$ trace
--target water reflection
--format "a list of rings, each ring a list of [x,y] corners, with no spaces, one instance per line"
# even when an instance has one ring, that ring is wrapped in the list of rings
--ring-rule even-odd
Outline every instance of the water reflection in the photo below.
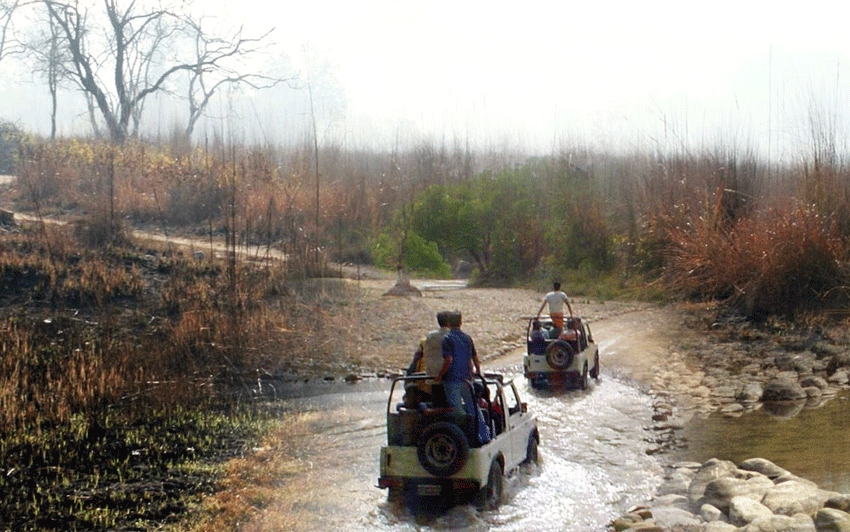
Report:
[[[850,493],[850,394],[845,392],[815,408],[805,402],[767,405],[756,411],[737,417],[714,414],[705,419],[694,419],[680,432],[686,446],[675,454],[676,459],[703,462],[713,457],[730,460],[737,463],[750,458],[758,457],[770,460],[795,474],[816,482],[821,488]]]

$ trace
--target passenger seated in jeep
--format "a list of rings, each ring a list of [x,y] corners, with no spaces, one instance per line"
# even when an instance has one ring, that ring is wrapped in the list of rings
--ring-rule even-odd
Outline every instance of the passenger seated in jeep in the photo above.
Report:
[[[544,333],[541,328],[541,323],[535,319],[532,323],[532,330],[529,337],[528,348],[528,354],[543,355],[548,344]]]

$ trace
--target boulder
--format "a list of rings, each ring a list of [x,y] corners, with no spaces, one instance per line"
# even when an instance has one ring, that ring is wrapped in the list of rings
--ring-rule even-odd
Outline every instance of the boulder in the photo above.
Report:
[[[756,519],[745,527],[738,529],[742,532],[816,532],[815,524],[810,516],[803,514],[797,514],[791,517],[782,515],[776,515],[761,517]]]
[[[761,398],[763,394],[763,388],[759,383],[751,382],[743,385],[742,389],[737,395],[736,399],[744,403],[751,403],[758,402]]]
[[[804,389],[810,387],[816,387],[822,390],[826,390],[829,386],[826,380],[821,377],[811,375],[813,376],[807,376],[800,379],[799,383]]]
[[[826,503],[830,496],[829,492],[820,489],[811,482],[802,482],[798,480],[789,480],[777,484],[766,491],[761,502],[775,513],[787,516],[792,516],[799,513],[813,515]]]
[[[829,496],[824,506],[829,508],[837,509],[846,512],[850,512],[850,494],[834,493],[834,492],[829,494]]]
[[[703,532],[738,532],[739,528],[731,524],[721,521],[712,521],[703,526]]]
[[[729,510],[732,499],[739,497],[746,497],[756,501],[761,501],[768,490],[774,487],[773,482],[763,475],[758,475],[749,479],[745,479],[730,477],[724,477],[713,480],[707,483],[701,502],[710,504],[724,511]]]
[[[712,458],[704,463],[696,472],[688,488],[688,497],[691,502],[696,502],[703,497],[705,489],[708,483],[719,478],[724,477],[734,476],[734,472],[738,469],[734,462]]]
[[[827,373],[832,376],[836,371],[842,368],[846,368],[850,367],[850,351],[845,350],[845,351],[832,355],[827,364]]]
[[[778,466],[769,460],[761,458],[751,458],[740,463],[738,467],[743,470],[757,472],[771,479],[775,479],[784,475],[789,475],[790,472]]]
[[[710,504],[703,504],[700,509],[700,515],[704,521],[709,522],[720,521],[724,519],[725,517],[722,511],[718,508]]]
[[[728,512],[730,523],[740,526],[744,526],[754,521],[758,518],[768,516],[772,516],[773,512],[768,508],[752,498],[743,496],[737,496],[730,500]]]
[[[670,530],[690,526],[696,526],[701,524],[700,518],[689,511],[675,507],[664,506],[660,507],[652,507],[652,514],[655,525],[662,526],[662,530]]]
[[[843,511],[831,508],[823,508],[815,514],[814,521],[816,528],[818,532],[850,532],[850,514]]]
[[[780,401],[792,401],[806,399],[807,395],[805,391],[799,383],[787,378],[781,377],[772,380],[766,384],[761,399],[763,402]]]
[[[850,380],[850,375],[847,370],[843,369],[837,370],[829,376],[828,381],[835,384],[842,385],[846,385]]]

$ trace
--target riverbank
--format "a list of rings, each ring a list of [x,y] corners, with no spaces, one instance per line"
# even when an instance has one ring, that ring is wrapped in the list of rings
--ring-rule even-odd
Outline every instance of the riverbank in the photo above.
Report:
[[[687,445],[680,436],[680,430],[697,417],[717,416],[738,417],[760,410],[777,419],[789,419],[808,409],[821,407],[848,389],[849,343],[844,327],[801,327],[778,322],[760,327],[732,319],[717,319],[714,308],[683,308],[683,324],[697,334],[687,335],[672,344],[668,360],[652,378],[648,391],[654,398],[653,430],[659,444],[659,451],[672,455],[675,448]],[[611,523],[610,529],[619,531],[724,532],[812,532],[850,530],[850,495],[825,489],[763,458],[749,458],[739,463],[713,458],[703,462],[673,462],[666,465],[665,478],[654,498]],[[733,441],[737,435],[731,432],[727,437]]]

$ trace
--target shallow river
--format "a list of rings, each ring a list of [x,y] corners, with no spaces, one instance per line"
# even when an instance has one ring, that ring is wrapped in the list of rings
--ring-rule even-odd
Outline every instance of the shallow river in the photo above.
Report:
[[[652,445],[650,399],[634,387],[606,374],[586,391],[547,394],[530,390],[517,368],[508,368],[531,411],[536,413],[541,435],[540,464],[516,473],[507,479],[505,500],[497,511],[477,512],[470,506],[458,507],[440,516],[416,516],[400,505],[387,502],[386,491],[376,488],[379,448],[386,443],[385,418],[389,387],[387,381],[363,383],[342,388],[329,386],[324,394],[287,400],[287,410],[302,412],[321,411],[326,422],[315,428],[326,453],[324,459],[311,461],[312,468],[324,468],[326,482],[316,488],[317,492],[299,518],[299,530],[360,530],[395,531],[414,530],[519,531],[584,531],[603,530],[606,524],[630,506],[648,499],[660,482],[661,468],[657,459],[646,453]]]
[[[827,488],[850,493],[850,401],[846,392],[814,409],[804,409],[794,417],[776,417],[763,409],[735,419],[716,415],[703,419],[693,418],[676,436],[681,446],[667,454],[656,454],[658,434],[652,429],[652,400],[639,386],[668,353],[665,339],[638,333],[645,330],[646,314],[636,313],[598,322],[594,330],[601,343],[602,377],[585,391],[550,394],[529,390],[517,362],[522,355],[510,355],[485,366],[486,371],[499,371],[513,377],[530,409],[537,417],[540,430],[540,464],[507,478],[504,501],[496,511],[478,512],[471,506],[457,507],[439,516],[417,516],[398,504],[388,502],[386,491],[377,488],[379,448],[386,443],[385,417],[390,383],[383,379],[351,384],[328,383],[294,385],[283,394],[291,398],[278,405],[291,414],[308,416],[311,424],[302,464],[287,499],[285,526],[268,517],[256,530],[331,531],[425,531],[429,530],[597,532],[632,505],[648,502],[662,481],[663,464],[678,460],[704,461],[713,457],[737,461],[754,457],[764,457]],[[638,379],[620,377],[618,372]]]

